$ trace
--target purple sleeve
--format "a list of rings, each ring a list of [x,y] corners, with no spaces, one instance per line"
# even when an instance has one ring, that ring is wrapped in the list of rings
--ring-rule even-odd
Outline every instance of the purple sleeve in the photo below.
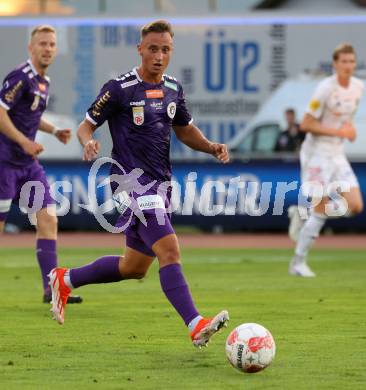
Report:
[[[177,102],[176,113],[173,122],[173,126],[186,126],[190,124],[193,120],[186,106],[185,96],[184,93],[183,89],[181,85],[179,85],[178,95]]]
[[[109,117],[115,113],[117,109],[120,105],[121,88],[118,82],[114,80],[111,80],[105,83],[95,100],[91,105],[88,110],[86,114],[86,119],[98,127],[102,125]]]
[[[27,78],[23,76],[25,76],[23,72],[19,71],[14,71],[9,74],[4,80],[2,88],[0,92],[0,105],[7,110],[9,110],[14,107],[25,92],[27,90],[28,86]]]

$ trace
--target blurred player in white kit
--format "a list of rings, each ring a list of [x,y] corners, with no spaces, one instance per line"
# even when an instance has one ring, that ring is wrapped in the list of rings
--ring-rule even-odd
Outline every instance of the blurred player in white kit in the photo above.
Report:
[[[349,44],[341,44],[333,51],[333,66],[335,71],[333,75],[324,79],[318,86],[311,100],[301,125],[301,130],[306,132],[306,138],[302,145],[300,154],[302,189],[305,195],[312,198],[313,206],[310,211],[310,217],[305,221],[300,216],[302,209],[292,205],[288,210],[290,219],[289,232],[290,237],[296,242],[295,254],[290,263],[289,274],[305,277],[312,277],[316,274],[310,269],[307,263],[307,256],[310,249],[328,218],[341,216],[346,217],[352,216],[362,212],[363,208],[362,196],[358,181],[345,155],[344,148],[344,140],[347,139],[352,142],[356,139],[356,132],[352,120],[357,109],[364,90],[364,85],[363,81],[353,76],[356,65],[356,56],[354,48]],[[332,186],[340,195],[338,201],[332,194]]]

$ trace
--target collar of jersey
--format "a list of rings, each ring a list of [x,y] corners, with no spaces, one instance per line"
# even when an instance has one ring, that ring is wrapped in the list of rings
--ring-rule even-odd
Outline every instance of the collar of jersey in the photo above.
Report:
[[[159,85],[163,82],[165,81],[164,76],[163,74],[161,80],[159,83],[150,83],[146,82],[143,80],[141,78],[138,73],[137,68],[138,67],[134,67],[132,71],[132,72],[136,77],[139,82],[151,85]]]
[[[37,76],[41,78],[41,79],[45,79],[48,82],[50,82],[50,80],[49,76],[45,75],[43,78],[41,75],[39,75],[31,60],[29,58],[26,62],[28,63],[31,68],[32,72],[33,72],[34,76]]]
[[[28,63],[31,68],[32,71],[35,76],[39,75],[38,74],[38,73],[31,60],[29,58],[26,62]]]

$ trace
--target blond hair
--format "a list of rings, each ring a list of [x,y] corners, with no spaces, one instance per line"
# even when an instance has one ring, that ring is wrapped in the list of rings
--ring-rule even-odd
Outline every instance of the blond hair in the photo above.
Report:
[[[164,20],[157,20],[146,24],[142,27],[140,31],[141,39],[142,39],[147,35],[152,32],[157,33],[163,33],[168,32],[173,39],[174,33],[171,25],[168,21]]]
[[[36,34],[44,32],[47,33],[55,33],[56,35],[56,30],[53,26],[49,25],[37,25],[31,32],[30,39],[32,40],[36,35]]]

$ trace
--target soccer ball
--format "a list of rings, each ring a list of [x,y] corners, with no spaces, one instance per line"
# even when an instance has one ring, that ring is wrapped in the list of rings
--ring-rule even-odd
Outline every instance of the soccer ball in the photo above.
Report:
[[[265,369],[272,361],[275,355],[275,351],[276,349],[274,340],[271,334],[267,329],[260,325],[255,323],[246,323],[238,326],[231,332],[226,341],[226,354],[229,361],[234,368],[249,373],[254,373]]]

